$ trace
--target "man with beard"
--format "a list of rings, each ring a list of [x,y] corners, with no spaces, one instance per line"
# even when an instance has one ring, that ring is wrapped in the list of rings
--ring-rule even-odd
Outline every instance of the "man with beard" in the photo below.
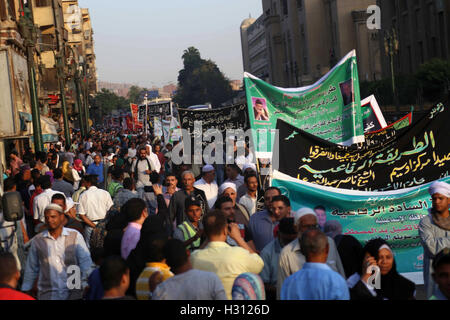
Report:
[[[277,298],[280,299],[282,285],[286,278],[298,271],[302,268],[306,261],[306,259],[301,250],[300,244],[300,240],[304,232],[310,229],[319,229],[317,217],[313,210],[309,208],[301,208],[294,214],[295,224],[298,230],[298,238],[293,241],[284,247],[280,254],[277,282]],[[339,273],[345,278],[345,272],[338,252],[334,240],[328,236],[329,250],[326,262],[330,268]]]

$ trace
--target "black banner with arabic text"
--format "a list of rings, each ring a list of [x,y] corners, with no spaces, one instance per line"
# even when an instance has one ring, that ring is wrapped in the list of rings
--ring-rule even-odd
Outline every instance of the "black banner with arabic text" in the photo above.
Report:
[[[249,126],[247,106],[243,104],[218,109],[202,110],[178,109],[180,124],[181,128],[186,130],[190,133],[192,141],[191,140],[192,154],[194,151],[194,139],[204,137],[206,132],[210,129],[218,129],[222,134],[224,145],[225,142],[227,130],[235,130],[242,129],[244,132],[250,128]],[[202,151],[206,145],[211,142],[202,141]],[[201,123],[201,133],[198,129]],[[196,126],[196,121],[197,123],[197,129]]]
[[[366,142],[360,150],[355,147],[345,147],[330,143],[300,130],[281,120],[277,124],[280,133],[279,150],[280,155],[289,154],[289,157],[279,156],[279,171],[292,177],[315,184],[337,188],[367,191],[382,191],[402,189],[416,186],[449,176],[450,170],[450,136],[448,126],[450,115],[450,108],[447,104],[439,103],[425,116],[414,125],[397,130],[391,128],[366,136]]]

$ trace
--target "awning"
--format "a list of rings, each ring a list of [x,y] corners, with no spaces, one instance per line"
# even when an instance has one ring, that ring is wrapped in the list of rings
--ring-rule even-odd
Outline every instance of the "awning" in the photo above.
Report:
[[[40,115],[41,128],[42,134],[43,143],[51,143],[58,142],[58,130],[59,126],[57,122],[50,118]],[[34,143],[34,136],[31,136],[31,139]],[[33,129],[31,131],[33,134]]]

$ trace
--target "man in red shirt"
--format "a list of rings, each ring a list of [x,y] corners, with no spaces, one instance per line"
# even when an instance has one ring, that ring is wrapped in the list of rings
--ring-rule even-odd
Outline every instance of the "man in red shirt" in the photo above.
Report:
[[[35,300],[34,298],[14,289],[17,287],[18,281],[20,278],[20,273],[17,267],[15,257],[11,253],[7,252],[2,252],[0,255],[0,300]]]

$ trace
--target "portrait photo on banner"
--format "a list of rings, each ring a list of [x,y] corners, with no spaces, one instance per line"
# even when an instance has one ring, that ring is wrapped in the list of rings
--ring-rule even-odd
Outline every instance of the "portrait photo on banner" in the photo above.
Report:
[[[262,98],[258,98],[252,97],[252,103],[255,121],[269,121],[269,114],[267,106],[267,102],[266,99]]]
[[[350,79],[346,81],[339,84],[343,100],[343,105],[346,106],[350,104],[354,101],[354,94],[352,88],[352,79]]]

